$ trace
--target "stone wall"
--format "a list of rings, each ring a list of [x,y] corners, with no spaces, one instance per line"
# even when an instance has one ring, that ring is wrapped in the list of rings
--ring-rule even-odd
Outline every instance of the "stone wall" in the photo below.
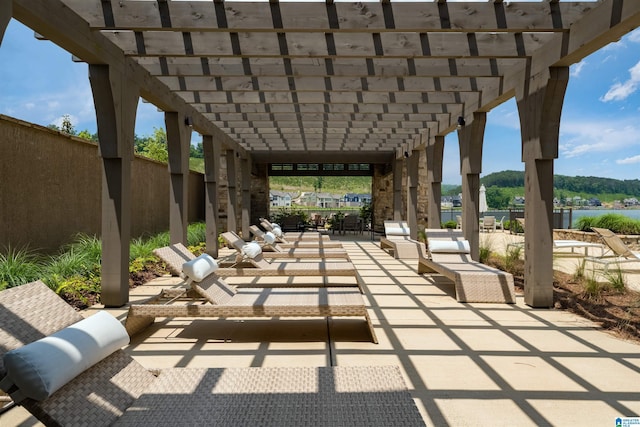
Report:
[[[390,167],[386,167],[377,164],[374,168],[374,173],[372,185],[372,191],[375,231],[384,231],[384,221],[393,219],[394,208],[393,203],[394,198],[393,191],[394,187],[393,182],[393,172]],[[426,164],[426,154],[424,150],[419,150],[420,155],[418,174],[419,183],[418,188],[418,204],[417,208],[418,230],[426,228],[427,220],[428,186],[426,184],[427,175]],[[402,202],[401,213],[404,221],[407,217],[407,169],[405,160],[403,165],[402,178]]]

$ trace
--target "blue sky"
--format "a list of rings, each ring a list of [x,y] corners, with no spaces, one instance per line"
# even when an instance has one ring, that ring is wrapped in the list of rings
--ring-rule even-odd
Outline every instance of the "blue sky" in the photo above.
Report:
[[[640,28],[618,41],[604,48],[571,67],[571,76],[563,108],[560,135],[560,156],[555,162],[555,174],[574,176],[594,176],[621,179],[638,179],[640,163]],[[12,19],[0,47],[0,113],[44,126],[61,123],[63,115],[68,114],[77,130],[96,131],[95,114],[86,64],[72,62],[70,54],[48,41],[35,40],[32,31]],[[515,100],[510,100],[488,113],[484,146],[482,176],[504,170],[522,170],[519,121]],[[446,136],[443,184],[460,184],[458,139],[454,132]],[[140,102],[137,115],[136,134],[140,136],[152,135],[154,128],[164,127],[164,116],[151,104]],[[200,140],[195,132],[193,142]]]

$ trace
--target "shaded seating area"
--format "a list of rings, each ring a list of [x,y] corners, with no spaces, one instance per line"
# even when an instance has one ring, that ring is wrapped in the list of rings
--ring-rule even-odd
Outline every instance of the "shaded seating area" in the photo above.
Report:
[[[464,238],[459,230],[426,229],[427,241],[427,247],[421,250],[421,254],[418,263],[418,274],[437,273],[446,277],[454,283],[456,299],[460,302],[515,303],[515,292],[513,278],[511,274],[475,261],[471,259],[469,243]]]
[[[0,292],[0,376],[3,386],[17,402],[46,425],[72,426],[79,425],[109,426],[114,425],[149,426],[201,425],[204,419],[209,425],[232,426],[254,426],[313,425],[319,420],[332,425],[346,421],[351,425],[395,425],[420,426],[425,425],[397,366],[279,367],[235,368],[167,368],[156,371],[148,370],[121,349],[119,340],[129,341],[121,329],[118,338],[109,343],[109,349],[98,349],[95,343],[82,343],[79,331],[89,332],[84,317],[39,281]],[[72,363],[61,365],[37,354],[38,349],[48,348],[62,359],[73,360],[73,352],[68,349],[80,346],[98,354],[94,363],[79,368]],[[118,321],[105,311],[94,315],[112,318],[104,327],[97,322],[93,334],[99,338],[110,329],[122,328]],[[21,365],[12,362],[19,357],[30,362]],[[55,381],[56,389],[46,386]]]
[[[385,251],[397,259],[419,259],[420,248],[424,244],[410,238],[410,227],[406,221],[384,221],[385,234],[386,235],[380,238],[380,247]]]
[[[632,251],[617,234],[608,229],[593,227],[591,229],[600,237],[606,247],[607,251],[603,251],[599,257],[590,257],[584,258],[589,262],[603,265],[605,274],[608,270],[610,265],[616,265],[619,269],[621,264],[636,263],[637,267],[640,268],[640,253]]]

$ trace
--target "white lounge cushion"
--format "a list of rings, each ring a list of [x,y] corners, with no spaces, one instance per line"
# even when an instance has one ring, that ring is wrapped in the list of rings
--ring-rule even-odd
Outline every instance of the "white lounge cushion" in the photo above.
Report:
[[[270,232],[266,232],[263,238],[266,244],[272,245],[276,241],[276,237],[274,233]]]
[[[218,262],[212,257],[205,253],[183,264],[183,273],[195,282],[199,282],[218,269]]]
[[[272,229],[273,234],[277,237],[282,237],[283,233],[279,225],[277,224],[273,224]]]
[[[41,401],[47,398],[78,375],[130,342],[129,337],[122,323],[109,313],[102,311],[88,318],[78,322],[51,335],[6,353],[3,360],[7,374],[1,384],[3,389],[7,390],[13,385],[18,386],[18,391],[10,394],[16,403],[25,398]]]
[[[262,253],[262,249],[258,243],[256,242],[251,242],[242,246],[242,251],[241,249],[242,254],[248,257],[253,259],[255,258]]]
[[[448,240],[428,239],[428,248],[431,253],[461,253],[466,254],[470,253],[470,246],[468,240]]]

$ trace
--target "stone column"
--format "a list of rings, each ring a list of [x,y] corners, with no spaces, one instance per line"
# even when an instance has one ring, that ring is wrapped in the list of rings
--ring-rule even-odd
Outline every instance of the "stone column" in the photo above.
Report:
[[[481,173],[482,159],[482,148],[486,119],[486,113],[482,112],[475,112],[473,115],[473,121],[461,127],[458,131],[460,150],[462,185],[462,227],[465,238],[469,241],[471,252],[471,256],[473,260],[479,260],[479,191],[480,183],[479,174]]]
[[[203,148],[205,172],[204,176],[205,186],[205,194],[206,252],[215,258],[218,258],[218,226],[219,222],[218,213],[218,184],[220,173],[220,154],[221,148],[219,142],[214,142],[212,135],[203,135]]]
[[[420,154],[419,150],[413,150],[407,160],[407,212],[406,216],[410,231],[410,237],[415,240],[417,240],[418,234],[418,222],[417,218],[418,206],[418,174]]]
[[[396,159],[393,163],[393,221],[402,221],[403,217],[402,212],[402,186],[403,166],[404,162],[403,159]]]
[[[427,179],[428,196],[427,210],[428,228],[441,228],[441,201],[442,189],[441,191],[444,147],[445,136],[436,136],[428,138],[426,145]]]
[[[247,157],[241,159],[242,186],[241,201],[241,226],[242,238],[247,241],[251,240],[251,235],[249,230],[251,218],[250,219],[251,209],[251,161],[247,154]]]
[[[237,224],[237,218],[236,211],[237,203],[236,180],[237,180],[236,173],[235,158],[236,160],[235,152],[232,150],[227,150],[226,153],[227,177],[228,190],[227,199],[227,230],[236,232],[238,231]]]
[[[165,112],[165,123],[167,131],[168,165],[170,177],[170,207],[169,211],[170,215],[170,241],[172,244],[179,243],[187,244],[188,210],[189,153],[189,149],[191,133],[191,127],[187,123],[186,117],[182,114],[177,112]]]
[[[560,120],[563,102],[569,78],[569,67],[553,67],[544,73],[524,79],[522,86],[517,88],[517,102],[521,125],[522,143],[522,157],[525,167],[525,303],[533,307],[552,307],[553,300],[553,160],[558,157],[558,144]]]
[[[129,302],[129,249],[131,233],[131,165],[133,157],[135,120],[139,95],[139,88],[130,83],[133,81],[124,74],[116,73],[107,65],[93,65],[89,64],[89,77],[95,105],[99,140],[99,153],[102,160],[102,206],[101,231],[102,249],[101,272],[101,298],[103,305],[116,308]]]

